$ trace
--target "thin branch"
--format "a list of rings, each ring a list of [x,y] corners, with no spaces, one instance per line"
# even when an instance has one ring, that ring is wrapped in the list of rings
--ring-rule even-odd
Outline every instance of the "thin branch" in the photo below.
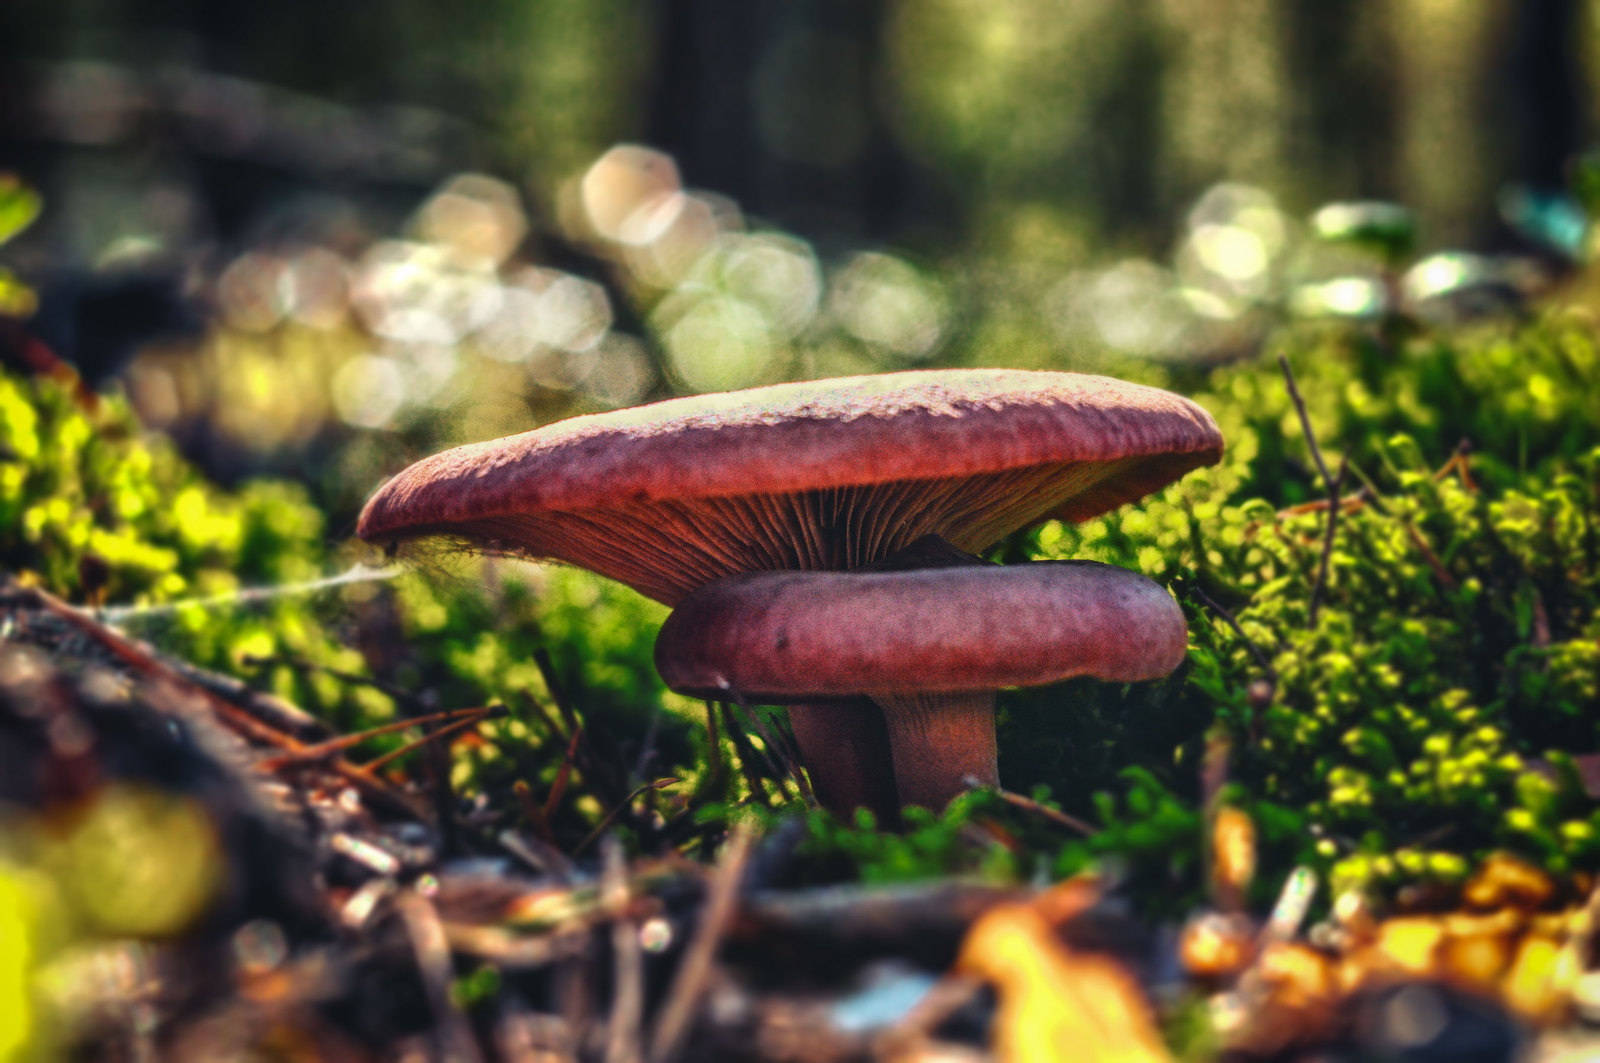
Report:
[[[568,731],[576,731],[578,727],[578,718],[575,708],[571,703],[562,684],[557,675],[553,661],[545,647],[534,648],[533,658],[544,680],[552,699],[566,724]]]
[[[1348,470],[1347,458],[1341,458],[1338,473],[1330,484],[1329,503],[1326,521],[1326,529],[1317,576],[1310,595],[1307,626],[1312,629],[1316,627],[1318,611],[1328,578],[1332,551],[1341,510],[1340,495]]]
[[[629,783],[643,778],[650,761],[654,759],[663,709],[659,701],[655,705],[634,765],[629,775]]]
[[[1268,658],[1258,645],[1245,633],[1238,621],[1231,612],[1211,598],[1197,585],[1191,585],[1190,592],[1204,605],[1228,624],[1245,645],[1269,679],[1275,684],[1277,679],[1276,673]]]
[[[1332,491],[1333,478],[1330,474],[1312,428],[1306,406],[1286,356],[1280,353],[1278,357],[1278,361],[1286,382],[1288,392],[1295,407],[1312,457],[1321,475],[1325,487]]]
[[[215,689],[188,681],[178,670],[138,643],[83,612],[36,588],[29,588],[19,592],[24,598],[66,622],[146,679],[171,684],[179,690],[194,690],[225,725],[249,739],[290,754],[301,752],[306,744],[225,697]],[[342,759],[336,758],[327,763],[326,768],[361,791],[366,797],[423,820],[428,818],[428,813],[407,795]]]
[[[542,675],[552,700],[566,725],[567,732],[578,736],[580,759],[579,765],[592,785],[604,791],[608,798],[627,791],[626,784],[615,776],[606,762],[596,754],[591,737],[582,727],[576,708],[560,680],[547,649],[541,646],[533,650],[533,658]]]
[[[708,747],[709,751],[708,778],[721,781],[725,768],[721,743],[721,738],[715,703],[709,700],[704,702],[706,709]]]
[[[625,858],[621,844],[614,836],[607,836],[602,847],[602,871],[601,882],[602,902],[614,919],[611,931],[614,956],[613,999],[607,1026],[604,1059],[605,1063],[639,1063],[642,1055],[640,1037],[644,1000],[644,973],[642,952],[636,921],[627,915],[630,895]]]
[[[569,782],[583,733],[583,728],[581,724],[579,728],[573,733],[543,809],[543,815],[546,821],[552,821]]]
[[[574,858],[594,842],[615,819],[638,797],[648,791],[663,789],[682,781],[675,777],[658,779],[642,784],[629,793],[623,801],[611,809],[594,829],[571,853]]]
[[[760,774],[756,769],[756,752],[735,715],[731,705],[724,702],[716,702],[722,712],[724,727],[732,743],[739,762],[739,766],[754,797],[763,804],[769,804],[769,796]]]
[[[523,779],[518,779],[512,785],[513,793],[522,809],[525,816],[537,837],[546,844],[553,845],[555,841],[554,834],[542,805],[534,799],[530,785]]]
[[[740,885],[756,836],[752,829],[742,823],[734,828],[711,881],[699,921],[661,1010],[650,1041],[648,1063],[670,1063],[678,1057],[711,978],[715,956],[734,914]]]
[[[996,787],[993,791],[1006,802],[1018,808],[1041,816],[1086,836],[1093,836],[1100,832],[1094,826],[1085,821],[1057,809],[1052,808],[1021,794]],[[968,789],[977,789],[977,779],[968,776]]]
[[[363,765],[364,770],[374,772],[405,755],[418,749],[429,745],[444,737],[452,737],[486,720],[493,718],[492,714],[484,712],[474,717],[454,721],[435,728],[422,736]],[[420,721],[409,721],[415,723]]]
[[[1402,519],[1402,525],[1412,543],[1419,551],[1429,565],[1438,581],[1446,588],[1453,591],[1459,589],[1459,584],[1450,573],[1436,553],[1422,536],[1408,516]]]
[[[807,782],[803,779],[797,759],[792,760],[785,748],[778,744],[758,716],[752,710],[738,689],[724,680],[722,684],[725,693],[731,694],[741,710],[763,740],[765,757],[781,790],[784,781],[792,776],[795,780],[797,791],[814,808],[817,801]]]
[[[328,758],[372,738],[401,731],[424,724],[459,724],[465,722],[478,722],[505,715],[504,707],[490,706],[448,710],[422,717],[406,718],[304,747],[297,751],[272,757],[259,763],[264,770],[275,770],[293,763],[300,763]],[[375,764],[365,764],[366,770],[372,770]]]
[[[1432,481],[1439,482],[1452,473],[1457,474],[1464,489],[1470,492],[1476,492],[1478,487],[1470,472],[1470,456],[1472,448],[1469,440],[1462,440],[1448,460],[1431,474]],[[1380,512],[1387,512],[1378,500],[1372,484],[1364,483],[1362,487],[1341,497],[1341,507],[1345,513],[1355,513],[1370,503]],[[1327,509],[1329,505],[1328,499],[1316,499],[1280,509],[1276,514],[1280,519],[1298,516]]]

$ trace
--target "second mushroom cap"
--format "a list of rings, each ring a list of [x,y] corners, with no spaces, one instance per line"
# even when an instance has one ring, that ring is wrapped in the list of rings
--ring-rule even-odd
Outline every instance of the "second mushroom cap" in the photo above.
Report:
[[[883,710],[899,802],[938,809],[971,784],[999,785],[993,695],[999,687],[1038,685],[1081,675],[1122,682],[1161,677],[1184,659],[1187,631],[1182,611],[1163,588],[1136,572],[1092,562],[1036,562],[1001,568],[970,559],[970,565],[835,573],[763,573],[734,577],[704,586],[684,600],[663,626],[656,645],[656,666],[670,687],[707,697],[737,696],[778,703],[865,693]]]
[[[667,684],[680,692],[718,697],[730,686],[750,698],[839,697],[853,694],[955,692],[1038,685],[1083,675],[1121,682],[1165,676],[1183,660],[1188,630],[1180,607],[1161,586],[1138,573],[1092,561],[1045,561],[1014,565],[833,573],[777,572],[740,575],[707,585],[685,599],[663,625],[656,647],[656,664]]]

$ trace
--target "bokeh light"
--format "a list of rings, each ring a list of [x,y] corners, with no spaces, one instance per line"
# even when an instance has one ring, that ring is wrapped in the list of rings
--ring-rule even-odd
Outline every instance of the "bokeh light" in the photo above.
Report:
[[[767,316],[747,302],[729,295],[684,293],[663,302],[651,320],[664,345],[669,365],[675,377],[690,391],[702,392],[727,390],[772,382],[781,375],[782,348]]]
[[[876,252],[856,254],[830,281],[829,310],[850,334],[900,360],[911,362],[923,360],[934,354],[945,335],[949,314],[948,298],[939,282],[902,259]]]
[[[404,370],[394,359],[372,354],[359,354],[346,361],[334,374],[331,384],[332,402],[340,418],[349,424],[365,428],[385,427],[406,401],[407,390]]]
[[[591,230],[601,238],[621,242],[629,242],[630,230],[636,236],[655,231],[650,219],[658,202],[681,191],[681,182],[676,165],[666,153],[638,145],[623,144],[612,148],[594,163],[581,180],[582,200]]]

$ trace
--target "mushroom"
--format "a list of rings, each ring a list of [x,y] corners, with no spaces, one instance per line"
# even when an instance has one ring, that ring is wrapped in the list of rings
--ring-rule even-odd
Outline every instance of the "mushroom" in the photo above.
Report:
[[[965,551],[981,550],[1011,532],[1051,516],[1082,520],[1133,500],[1221,456],[1222,439],[1209,413],[1166,390],[1073,373],[969,369],[922,371],[787,384],[669,400],[642,407],[574,418],[515,436],[456,448],[416,462],[385,484],[365,505],[356,533],[385,544],[430,535],[452,536],[489,552],[563,561],[612,577],[665,604],[675,605],[697,587],[734,574],[772,570],[845,570],[886,557],[927,534],[938,534]],[[846,810],[859,794],[884,793],[881,779],[858,771],[882,754],[883,736],[861,712],[835,707],[790,709],[800,750],[822,802]],[[855,742],[880,749],[856,761],[838,756],[834,729],[849,723]]]
[[[1171,672],[1184,658],[1188,633],[1182,612],[1166,590],[1139,573],[1095,562],[1057,560],[996,567],[970,557],[959,567],[906,567],[900,562],[875,571],[754,573],[718,580],[688,595],[665,621],[656,644],[656,666],[671,689],[698,695],[732,686],[757,699],[783,701],[866,693],[881,707],[887,725],[899,800],[937,810],[967,787],[967,778],[998,786],[993,705],[998,687],[1040,685],[1082,675],[1121,682],[1158,678]]]

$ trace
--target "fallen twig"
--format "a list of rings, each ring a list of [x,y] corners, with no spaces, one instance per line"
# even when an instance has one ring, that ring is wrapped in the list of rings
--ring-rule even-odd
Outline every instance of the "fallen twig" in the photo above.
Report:
[[[1329,572],[1332,551],[1340,512],[1340,495],[1348,469],[1347,458],[1341,458],[1339,469],[1329,488],[1329,506],[1326,521],[1326,530],[1316,579],[1313,585],[1309,601],[1307,627],[1315,629],[1321,598],[1325,590]]]
[[[504,713],[484,710],[472,717],[458,720],[440,726],[418,738],[363,765],[364,770],[374,772],[405,755],[418,749],[431,744],[441,738],[453,736],[487,720],[495,718]],[[422,722],[423,718],[408,721],[414,724]],[[431,717],[428,722],[435,722]]]
[[[431,902],[416,892],[407,890],[396,899],[396,907],[402,916],[411,940],[421,981],[431,1008],[438,1023],[437,1036],[439,1058],[455,1063],[474,1063],[481,1059],[470,1024],[451,999],[450,985],[454,975],[451,956],[451,944]]]
[[[372,738],[405,730],[421,724],[480,722],[503,712],[496,713],[493,707],[473,707],[461,709],[447,710],[424,717],[402,719],[354,733],[307,746],[295,752],[269,758],[258,765],[265,770],[275,770],[292,764],[321,760],[342,752]],[[369,771],[378,766],[378,761],[363,766]]]
[[[1198,585],[1191,585],[1190,592],[1205,606],[1227,623],[1243,642],[1265,674],[1269,681],[1276,685],[1277,678],[1275,670],[1264,652],[1244,631],[1234,615],[1204,592]]]
[[[755,831],[744,823],[734,826],[712,879],[697,927],[661,1009],[650,1040],[649,1063],[670,1063],[679,1055],[710,978],[716,953],[735,911],[738,889],[756,837]]]
[[[663,789],[682,781],[675,777],[658,779],[642,784],[629,793],[622,802],[612,808],[594,829],[572,852],[572,856],[576,857],[598,838],[604,831],[632,802],[647,791]]]
[[[179,671],[139,644],[83,612],[36,588],[18,589],[34,606],[68,623],[143,678],[196,693],[220,720],[247,739],[293,754],[306,749],[305,743],[285,733],[209,688],[189,681]],[[367,796],[392,809],[425,820],[429,817],[413,800],[364,770],[336,757],[326,763],[326,768]]]
[[[1458,589],[1459,585],[1438,556],[1426,541],[1409,518],[1403,518],[1402,525],[1409,539],[1422,555],[1440,584],[1451,591]]]
[[[1286,356],[1280,353],[1277,358],[1286,382],[1288,392],[1297,412],[1312,458],[1321,475],[1325,487],[1331,494],[1333,481],[1313,431],[1306,406]]]
[[[1045,805],[1021,794],[995,787],[994,792],[1010,805],[1034,813],[1086,836],[1092,836],[1098,833],[1098,829],[1086,822],[1060,810]],[[976,778],[968,777],[969,790],[978,788]]]
[[[784,779],[793,778],[798,792],[808,805],[817,808],[816,799],[800,769],[798,757],[790,755],[792,751],[777,742],[758,716],[750,707],[739,690],[724,680],[723,687],[725,693],[731,694],[745,716],[756,729],[764,743],[766,759],[773,771],[781,789]]]
[[[630,895],[625,854],[615,836],[608,836],[602,847],[602,903],[614,916],[611,934],[614,954],[613,999],[607,1029],[604,1063],[639,1063],[642,1051],[640,1037],[644,1000],[644,977],[642,951],[636,921],[627,915]]]

